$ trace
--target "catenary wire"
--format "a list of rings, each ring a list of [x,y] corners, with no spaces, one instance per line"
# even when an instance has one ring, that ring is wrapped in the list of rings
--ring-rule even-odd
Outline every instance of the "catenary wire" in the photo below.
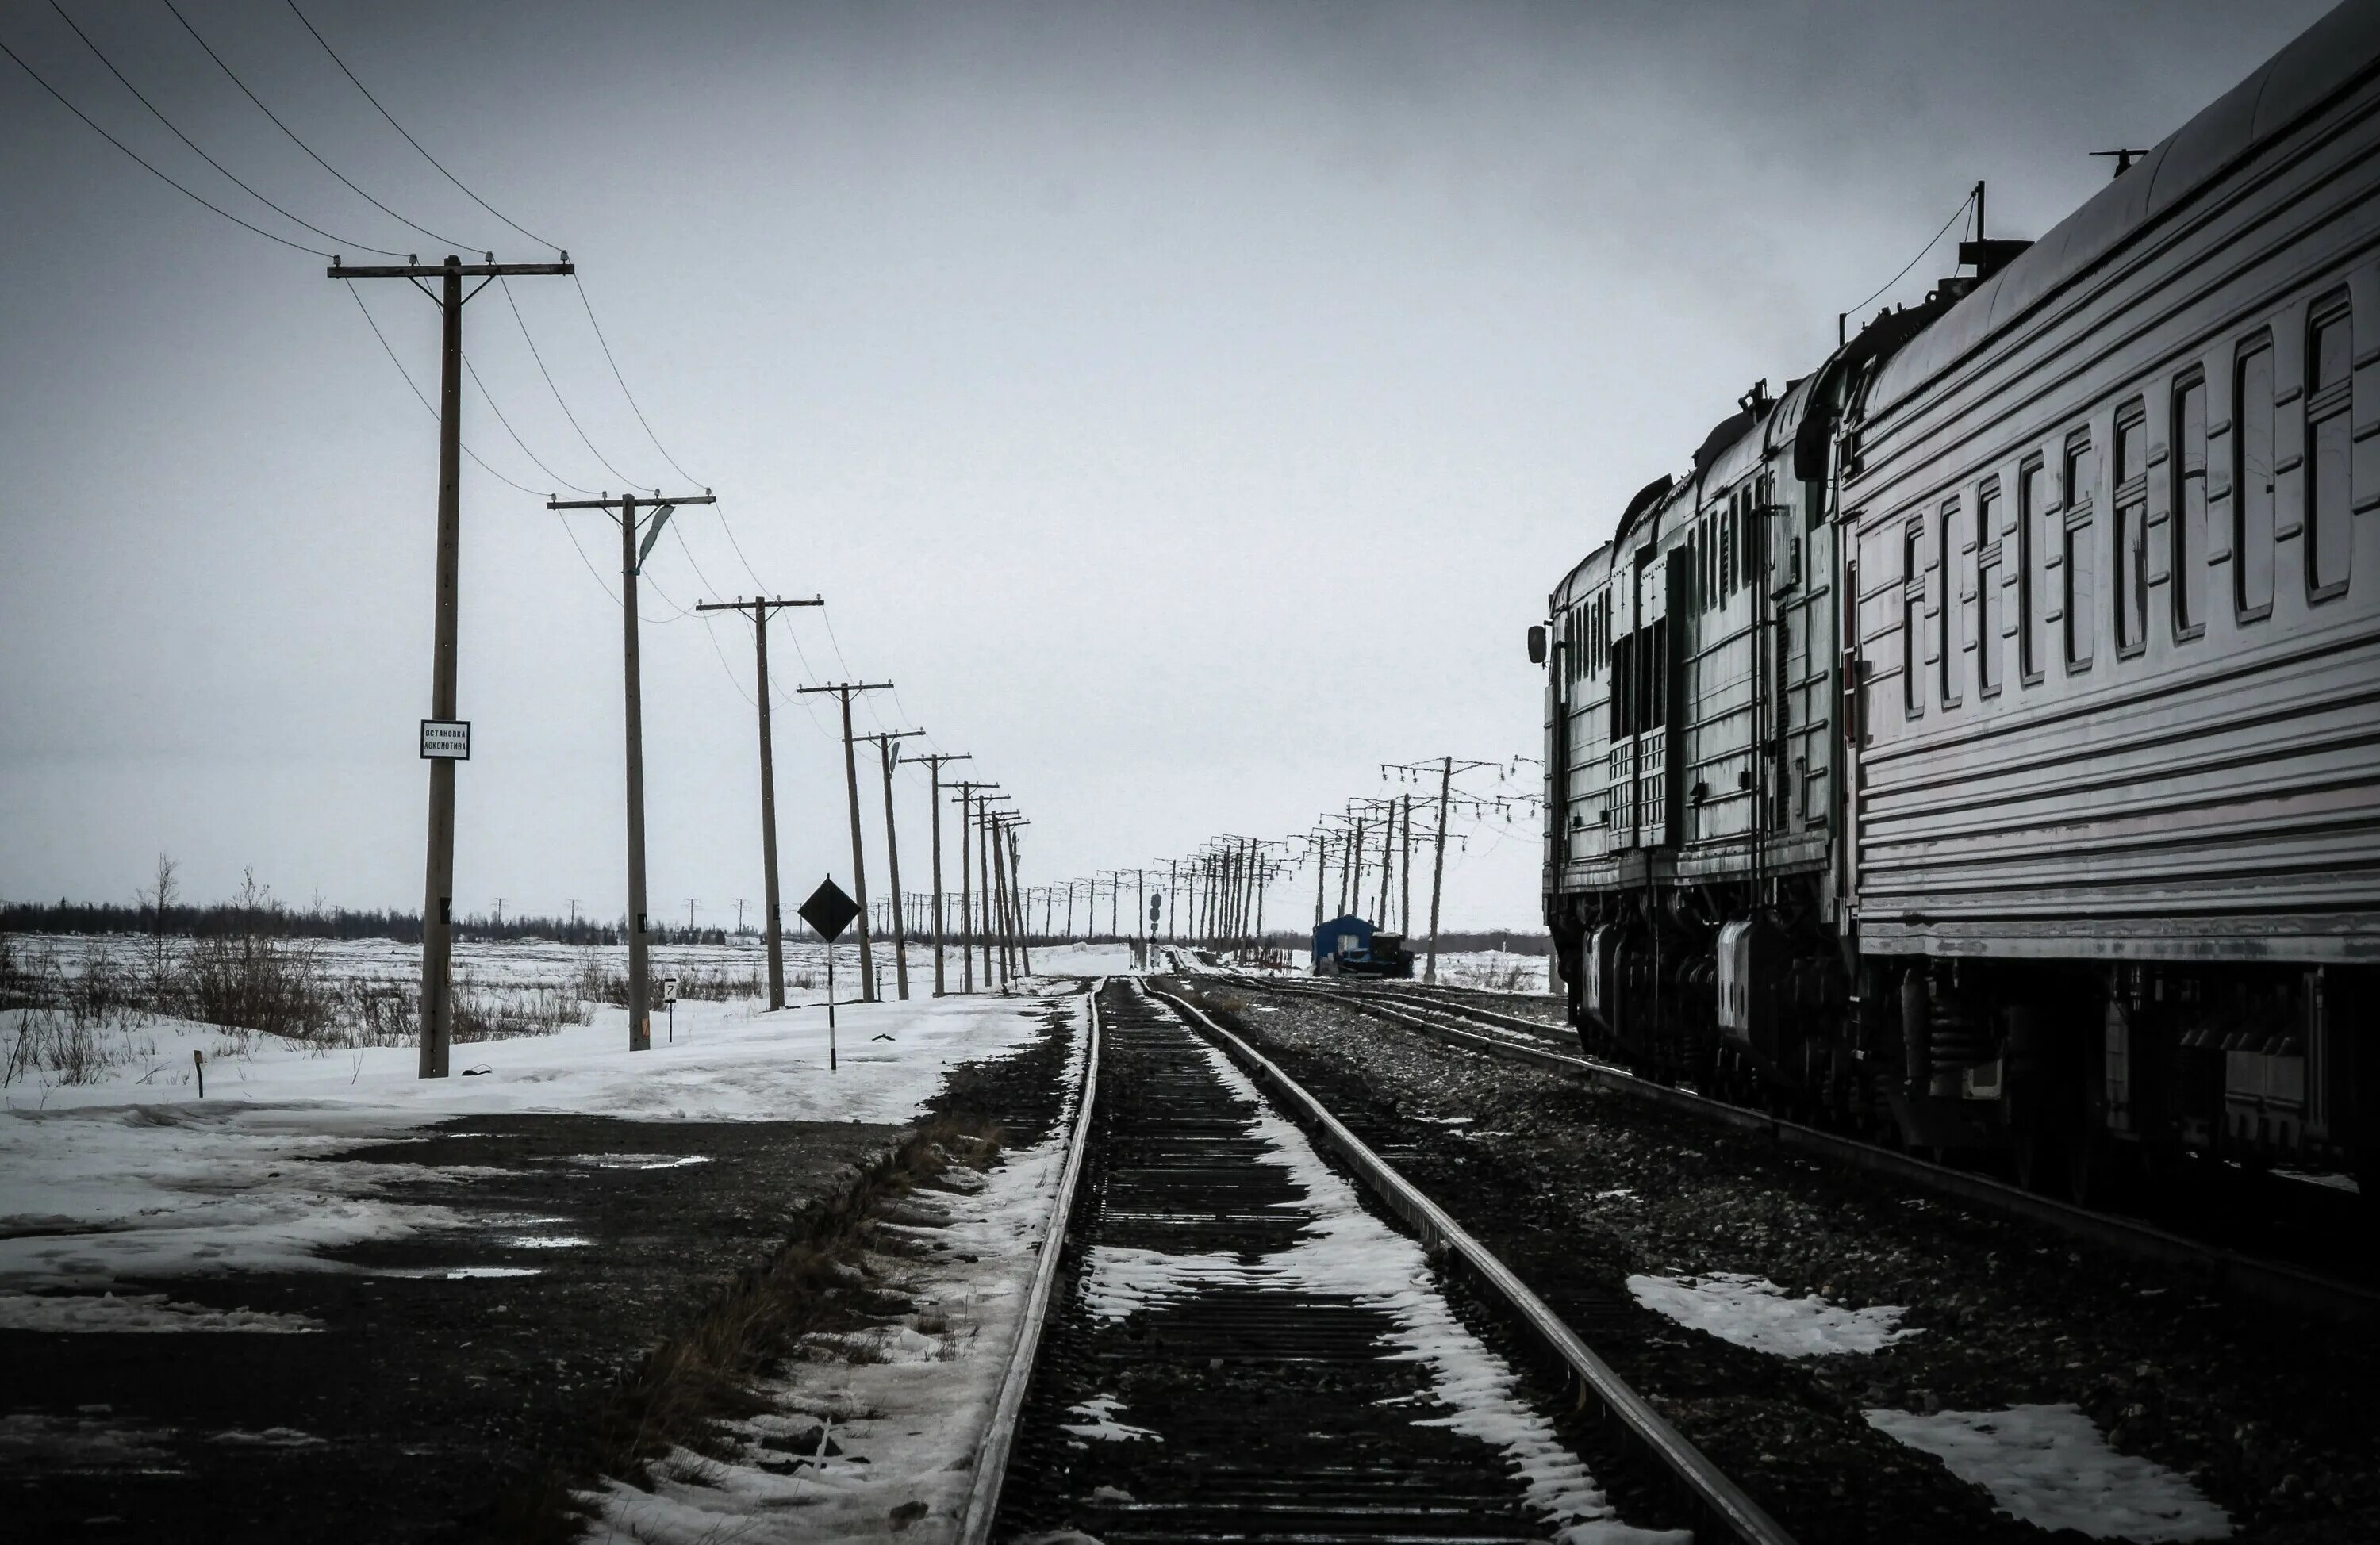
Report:
[[[509,287],[508,280],[499,274],[498,282],[532,355],[565,417],[596,459],[625,484],[632,487],[659,489],[654,485],[638,483],[613,465],[594,444],[571,411],[545,364]]]
[[[1973,196],[1970,193],[1933,238],[1890,280],[1866,298],[1847,310],[1847,315],[1856,315],[1864,311],[1866,306],[1892,289],[1929,253],[1971,208]]]
[[[147,161],[91,119],[4,42],[0,42],[0,51],[19,66],[32,79],[82,122],[144,169],[197,203],[252,233],[284,246],[322,258],[335,259],[336,253],[313,247],[265,230],[218,206]]]
[[[560,253],[563,248],[529,231],[488,203],[450,172],[399,124],[346,65],[292,0],[287,0],[289,7],[333,61],[389,124],[446,179],[488,212],[534,242]]]
[[[227,168],[184,132],[134,85],[56,0],[51,0],[52,7],[90,51],[145,109],[189,149],[237,187],[279,214],[317,235],[349,247],[381,256],[402,257],[407,254],[375,247],[326,230],[301,217],[265,195]]]
[[[440,243],[469,250],[484,250],[479,244],[459,242],[411,221],[379,200],[329,163],[271,111],[205,41],[171,0],[160,0],[192,37],[248,99],[310,158],[359,196],[404,225]]]

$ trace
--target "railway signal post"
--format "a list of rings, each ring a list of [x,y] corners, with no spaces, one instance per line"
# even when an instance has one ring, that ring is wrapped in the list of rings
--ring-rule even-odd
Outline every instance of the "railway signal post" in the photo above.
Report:
[[[452,1034],[451,971],[454,879],[455,763],[468,755],[468,729],[456,718],[457,590],[459,542],[460,382],[462,367],[461,322],[463,306],[492,280],[514,275],[575,275],[565,251],[560,262],[518,264],[466,263],[450,254],[442,264],[347,267],[335,259],[326,272],[332,279],[401,278],[430,295],[425,279],[438,278],[442,287],[433,296],[442,312],[442,356],[431,718],[424,722],[422,757],[431,762],[424,907],[419,1077],[448,1077]],[[461,286],[466,276],[482,281],[467,295]],[[433,738],[432,726],[449,732]]]
[[[621,531],[627,804],[626,826],[628,884],[628,1009],[630,1050],[650,1050],[649,965],[639,646],[637,581],[643,561],[678,504],[713,504],[714,497],[707,489],[703,494],[644,499],[632,495],[573,501],[549,500],[550,511],[597,510],[612,513]],[[650,511],[650,519],[639,513],[639,504]],[[645,527],[642,542],[638,541],[640,525]]]
[[[765,927],[770,1009],[778,1010],[784,1008],[783,964],[774,803],[771,710],[766,639],[768,613],[783,608],[823,606],[822,597],[795,600],[757,597],[726,603],[698,602],[697,612],[730,610],[752,615],[755,631],[761,818],[765,894]],[[738,901],[738,930],[742,925],[742,902]]]

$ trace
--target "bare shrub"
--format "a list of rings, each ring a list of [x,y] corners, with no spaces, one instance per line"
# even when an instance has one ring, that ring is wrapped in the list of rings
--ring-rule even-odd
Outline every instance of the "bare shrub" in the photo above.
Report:
[[[334,1024],[335,995],[322,983],[314,941],[294,941],[275,936],[274,924],[280,910],[250,871],[246,873],[231,926],[192,941],[180,975],[193,1017],[227,1029],[249,1029],[302,1041],[320,1036]]]
[[[150,984],[152,999],[164,1000],[174,991],[172,954],[166,943],[165,925],[167,914],[176,904],[179,894],[176,862],[161,851],[152,884],[136,892],[136,899],[151,921]]]
[[[675,965],[655,962],[648,983],[648,1009],[662,1008],[665,980],[673,976],[678,979],[680,998],[719,1001],[763,996],[766,989],[762,967]],[[591,960],[581,967],[577,985],[577,996],[588,1001],[624,1008],[628,1007],[628,989],[625,972]],[[801,985],[808,985],[808,980],[797,980]]]
[[[583,1026],[592,1021],[592,1007],[577,995],[546,985],[510,992],[480,990],[468,984],[457,989],[454,1001],[453,1040],[458,1043],[553,1033],[565,1026]]]

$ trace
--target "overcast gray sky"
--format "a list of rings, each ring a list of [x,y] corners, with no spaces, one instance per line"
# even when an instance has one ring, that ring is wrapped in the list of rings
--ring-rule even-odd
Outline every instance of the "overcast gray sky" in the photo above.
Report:
[[[1378,762],[1536,752],[1539,694],[1520,636],[1637,486],[1679,465],[1754,379],[1803,375],[1832,346],[1835,315],[1891,276],[1985,177],[1994,235],[2038,235],[2106,178],[2088,151],[2155,142],[2323,13],[2319,0],[1964,5],[559,5],[300,3],[395,116],[492,206],[570,250],[627,380],[671,455],[722,497],[654,551],[643,635],[653,908],[720,923],[760,889],[749,628],[675,617],[698,598],[756,590],[728,535],[771,589],[830,600],[772,636],[775,679],[894,679],[861,725],[923,726],[1020,798],[1029,882],[1161,859],[1220,831],[1274,837],[1380,785]],[[249,235],[156,182],[0,59],[0,897],[127,899],[163,849],[201,898],[227,893],[247,864],[285,898],[420,905],[435,487],[435,428],[322,261]],[[463,495],[461,704],[478,740],[460,779],[457,906],[618,913],[624,895],[617,542],[600,514],[565,517],[467,465]],[[178,0],[206,42],[323,158],[402,215],[510,261],[550,256],[455,191],[378,116],[279,0]],[[558,477],[598,489],[676,481],[615,387],[568,279],[522,279],[511,292],[600,463],[557,408],[500,290],[467,308],[465,346],[514,428]],[[307,161],[222,75],[159,0],[67,8],[168,118],[261,192],[350,242],[443,256]],[[146,114],[43,2],[10,0],[0,38],[101,124],[227,210],[322,247],[223,181]],[[823,710],[777,715],[781,823],[790,898],[849,863],[839,750]],[[1450,863],[1451,923],[1534,923],[1536,843],[1480,833]],[[356,284],[407,370],[435,395],[435,308],[390,281]],[[465,440],[522,484],[552,488],[467,385]],[[905,880],[925,884],[922,775],[904,773]],[[1912,301],[1949,264],[1940,251],[1888,297]],[[880,869],[880,797],[869,783],[870,865]]]

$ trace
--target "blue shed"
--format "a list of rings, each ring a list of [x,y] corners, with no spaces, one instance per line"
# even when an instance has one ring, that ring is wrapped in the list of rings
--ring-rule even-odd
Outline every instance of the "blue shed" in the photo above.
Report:
[[[1312,967],[1314,974],[1335,973],[1339,960],[1344,956],[1369,960],[1375,924],[1353,914],[1346,914],[1323,923],[1315,930],[1313,936]]]

